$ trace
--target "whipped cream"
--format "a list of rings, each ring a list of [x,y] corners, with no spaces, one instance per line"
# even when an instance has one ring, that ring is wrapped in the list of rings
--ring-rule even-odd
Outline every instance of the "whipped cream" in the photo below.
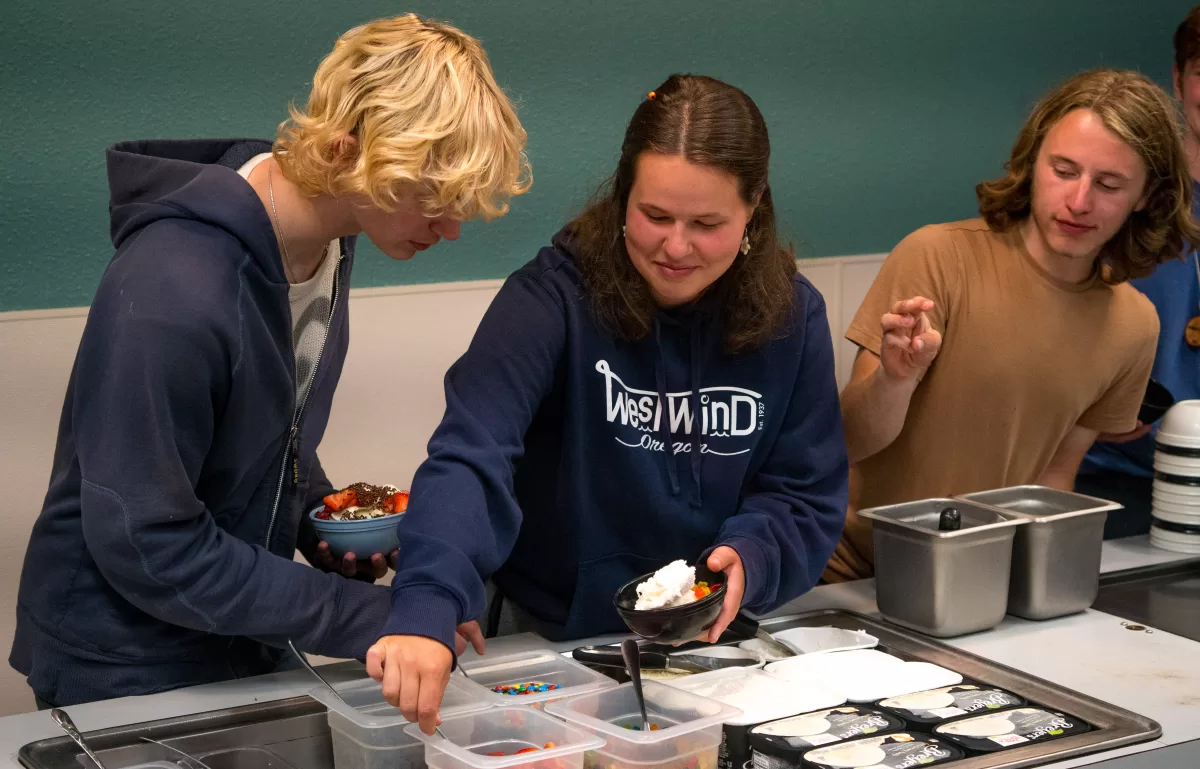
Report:
[[[687,565],[684,560],[676,560],[659,569],[647,580],[636,587],[638,598],[634,609],[639,611],[680,606],[694,602],[696,599],[692,591],[695,585],[695,568]]]

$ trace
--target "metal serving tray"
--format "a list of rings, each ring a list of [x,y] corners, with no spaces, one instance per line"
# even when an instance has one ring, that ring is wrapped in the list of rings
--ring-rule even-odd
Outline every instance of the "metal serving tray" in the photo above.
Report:
[[[1103,575],[1100,579],[1099,596],[1093,605],[1094,609],[1200,642],[1200,558],[1183,561],[1137,568]]]
[[[769,632],[804,626],[832,626],[865,631],[879,639],[881,649],[902,658],[927,661],[958,671],[967,679],[1004,688],[1032,702],[1076,716],[1092,724],[1092,732],[945,764],[956,769],[1013,769],[1037,766],[1154,739],[1161,735],[1161,727],[1153,721],[1133,713],[863,615],[836,609],[762,620],[761,626]],[[102,730],[86,735],[109,769],[122,769],[166,758],[161,748],[140,742],[143,735],[154,738],[198,756],[243,748],[264,747],[298,769],[334,769],[330,737],[324,707],[308,697],[302,697]],[[80,760],[80,751],[67,737],[32,742],[19,750],[19,761],[30,769],[90,769],[90,762]]]

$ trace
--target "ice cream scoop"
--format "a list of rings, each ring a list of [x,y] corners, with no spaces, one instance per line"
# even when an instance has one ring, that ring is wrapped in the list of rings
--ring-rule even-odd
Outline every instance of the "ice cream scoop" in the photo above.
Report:
[[[634,608],[639,611],[649,610],[667,607],[681,606],[696,601],[692,591],[696,581],[694,567],[688,565],[684,560],[676,560],[659,569],[648,579],[636,587],[638,598]]]

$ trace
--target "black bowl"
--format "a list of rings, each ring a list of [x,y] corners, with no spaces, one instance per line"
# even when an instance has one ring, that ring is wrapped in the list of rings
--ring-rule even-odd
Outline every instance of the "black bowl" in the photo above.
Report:
[[[696,565],[696,580],[706,582],[710,585],[720,583],[720,587],[700,600],[681,606],[639,611],[634,608],[637,600],[636,586],[652,577],[654,572],[647,573],[629,582],[619,589],[614,598],[614,606],[629,629],[639,636],[651,641],[669,644],[692,640],[713,624],[720,613],[726,589],[724,574],[711,572],[704,564]]]
[[[1137,419],[1144,424],[1152,424],[1160,419],[1175,403],[1174,397],[1167,388],[1152,378],[1148,383]]]

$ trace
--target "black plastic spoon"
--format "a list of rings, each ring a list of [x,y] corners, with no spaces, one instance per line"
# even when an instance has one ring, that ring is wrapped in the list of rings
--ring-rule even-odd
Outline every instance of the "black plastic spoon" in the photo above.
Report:
[[[641,677],[640,651],[637,642],[631,639],[627,639],[622,644],[622,653],[637,699],[642,722],[642,729],[645,733],[650,731],[650,725],[647,714]]]

